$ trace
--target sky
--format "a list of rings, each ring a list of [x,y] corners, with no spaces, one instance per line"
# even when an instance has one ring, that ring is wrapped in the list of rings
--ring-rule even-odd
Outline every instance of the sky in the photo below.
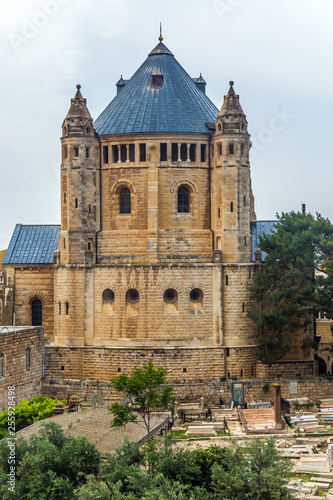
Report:
[[[333,183],[332,160],[333,63],[333,4],[332,0],[171,0],[165,2],[151,0],[14,0],[2,3],[0,22],[0,106],[2,119],[0,141],[1,192],[0,201],[0,249],[6,248],[16,223],[29,224],[60,224],[60,142],[61,126],[79,82],[92,117],[96,119],[116,94],[115,84],[121,75],[128,80],[158,42],[159,25],[162,21],[164,42],[191,77],[197,77],[201,72],[207,83],[206,93],[220,110],[231,79],[249,121],[249,131],[252,137],[251,171],[256,213],[259,220],[275,219],[276,213],[300,210],[303,202],[313,215],[317,212],[333,221],[332,187]]]

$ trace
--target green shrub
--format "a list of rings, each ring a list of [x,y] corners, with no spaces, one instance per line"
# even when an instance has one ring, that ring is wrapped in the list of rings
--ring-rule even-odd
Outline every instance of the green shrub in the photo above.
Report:
[[[34,398],[29,401],[25,400],[15,407],[15,428],[16,432],[38,421],[53,415],[55,405],[60,401],[41,395],[35,398]],[[0,413],[0,439],[5,437],[8,427],[8,409]]]

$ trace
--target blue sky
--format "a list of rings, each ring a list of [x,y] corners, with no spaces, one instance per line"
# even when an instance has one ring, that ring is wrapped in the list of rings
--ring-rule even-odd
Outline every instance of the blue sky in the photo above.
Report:
[[[147,0],[13,0],[2,5],[0,56],[1,60],[0,99],[2,122],[0,141],[1,195],[0,200],[0,249],[6,247],[16,223],[35,224],[60,223],[60,198],[59,177],[61,125],[78,82],[92,115],[95,119],[116,94],[115,85],[121,74],[127,79],[133,74],[157,42],[160,20],[163,24],[164,42],[189,74],[194,77],[202,73],[207,82],[207,94],[219,109],[230,80],[235,80],[235,87],[248,120],[254,146],[251,161],[252,182],[258,219],[273,219],[276,212],[299,210],[303,202],[312,213],[318,212],[333,220],[332,187],[333,182],[331,146],[332,142],[333,76],[332,60],[333,46],[333,3],[329,0],[185,0],[162,2]]]

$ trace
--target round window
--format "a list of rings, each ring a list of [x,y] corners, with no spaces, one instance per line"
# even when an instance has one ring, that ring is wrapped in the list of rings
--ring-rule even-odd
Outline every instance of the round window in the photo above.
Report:
[[[174,303],[177,299],[177,292],[173,289],[167,289],[164,294],[164,298],[165,302],[170,303]]]
[[[115,295],[113,291],[109,289],[108,289],[103,292],[103,302],[106,303],[110,303],[114,302],[115,299]]]
[[[202,301],[203,295],[202,291],[199,289],[193,289],[190,293],[190,298],[192,302],[196,302],[197,303]]]
[[[138,291],[134,289],[129,289],[126,296],[128,301],[132,303],[135,303],[139,301],[139,293]]]

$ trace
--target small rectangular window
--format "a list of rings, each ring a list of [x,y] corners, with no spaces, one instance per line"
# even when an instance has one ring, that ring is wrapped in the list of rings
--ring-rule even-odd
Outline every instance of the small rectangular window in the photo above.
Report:
[[[231,202],[230,205],[230,212],[234,212],[233,211],[234,206],[233,208],[233,202]]]
[[[206,144],[201,144],[201,161],[202,163],[206,162]]]
[[[222,144],[218,144],[218,155],[221,156],[222,156]]]
[[[59,316],[61,316],[61,302],[59,302],[58,306],[59,304]]]
[[[161,143],[160,146],[160,161],[167,161],[167,143]]]
[[[113,163],[117,163],[119,159],[119,152],[118,147],[117,145],[113,145],[112,147]]]
[[[80,148],[76,147],[74,149],[74,155],[75,157],[79,157],[79,149]]]
[[[232,143],[233,144],[229,144],[229,153],[230,155],[234,155],[234,144]]]
[[[69,315],[69,304],[70,303],[66,302],[66,315]]]
[[[68,152],[67,145],[64,145],[63,148],[63,158],[66,159],[68,155]]]
[[[126,162],[127,160],[127,146],[125,145],[121,145],[121,162]]]
[[[181,145],[181,161],[186,161],[187,159],[187,144],[183,143]]]
[[[66,241],[64,237],[63,242],[63,247],[65,250],[66,246]]]
[[[89,153],[90,155],[89,149],[90,148],[86,148],[86,158],[89,158]]]
[[[63,201],[64,199],[64,204],[66,204],[67,200],[67,196],[66,192],[64,192]]]
[[[146,162],[146,144],[139,144],[140,158],[140,162]]]
[[[1,379],[4,375],[4,354],[2,353],[0,353],[0,377]]]
[[[26,371],[30,371],[31,363],[31,351],[30,347],[27,347],[25,351],[26,370]]]
[[[78,208],[78,200],[79,199],[75,198],[75,208]]]
[[[151,87],[154,88],[160,88],[162,87],[163,79],[163,75],[159,75],[161,74],[157,75],[152,75]]]
[[[172,162],[174,162],[178,161],[178,144],[176,143],[172,143]]]
[[[228,279],[228,275],[226,275],[225,278],[225,283],[227,287],[229,283],[228,281],[230,281]]]
[[[191,144],[190,147],[190,160],[193,162],[197,161],[196,160],[196,144]]]
[[[244,314],[245,310],[245,304],[243,301],[242,307],[242,311]]]
[[[108,146],[103,146],[103,162],[104,164],[108,164],[109,162]]]
[[[226,348],[226,357],[230,357],[230,348]]]
[[[246,205],[246,196],[243,196],[243,203],[245,207]]]
[[[92,242],[88,241],[88,246],[87,247],[88,251],[91,251],[91,243]]]
[[[130,144],[129,147],[129,161],[131,162],[135,162],[135,144]]]
[[[245,145],[243,142],[241,145],[241,155],[244,155],[245,153]]]
[[[88,208],[88,214],[91,215],[91,206],[89,203]]]
[[[211,145],[211,156],[214,157],[214,145]]]

